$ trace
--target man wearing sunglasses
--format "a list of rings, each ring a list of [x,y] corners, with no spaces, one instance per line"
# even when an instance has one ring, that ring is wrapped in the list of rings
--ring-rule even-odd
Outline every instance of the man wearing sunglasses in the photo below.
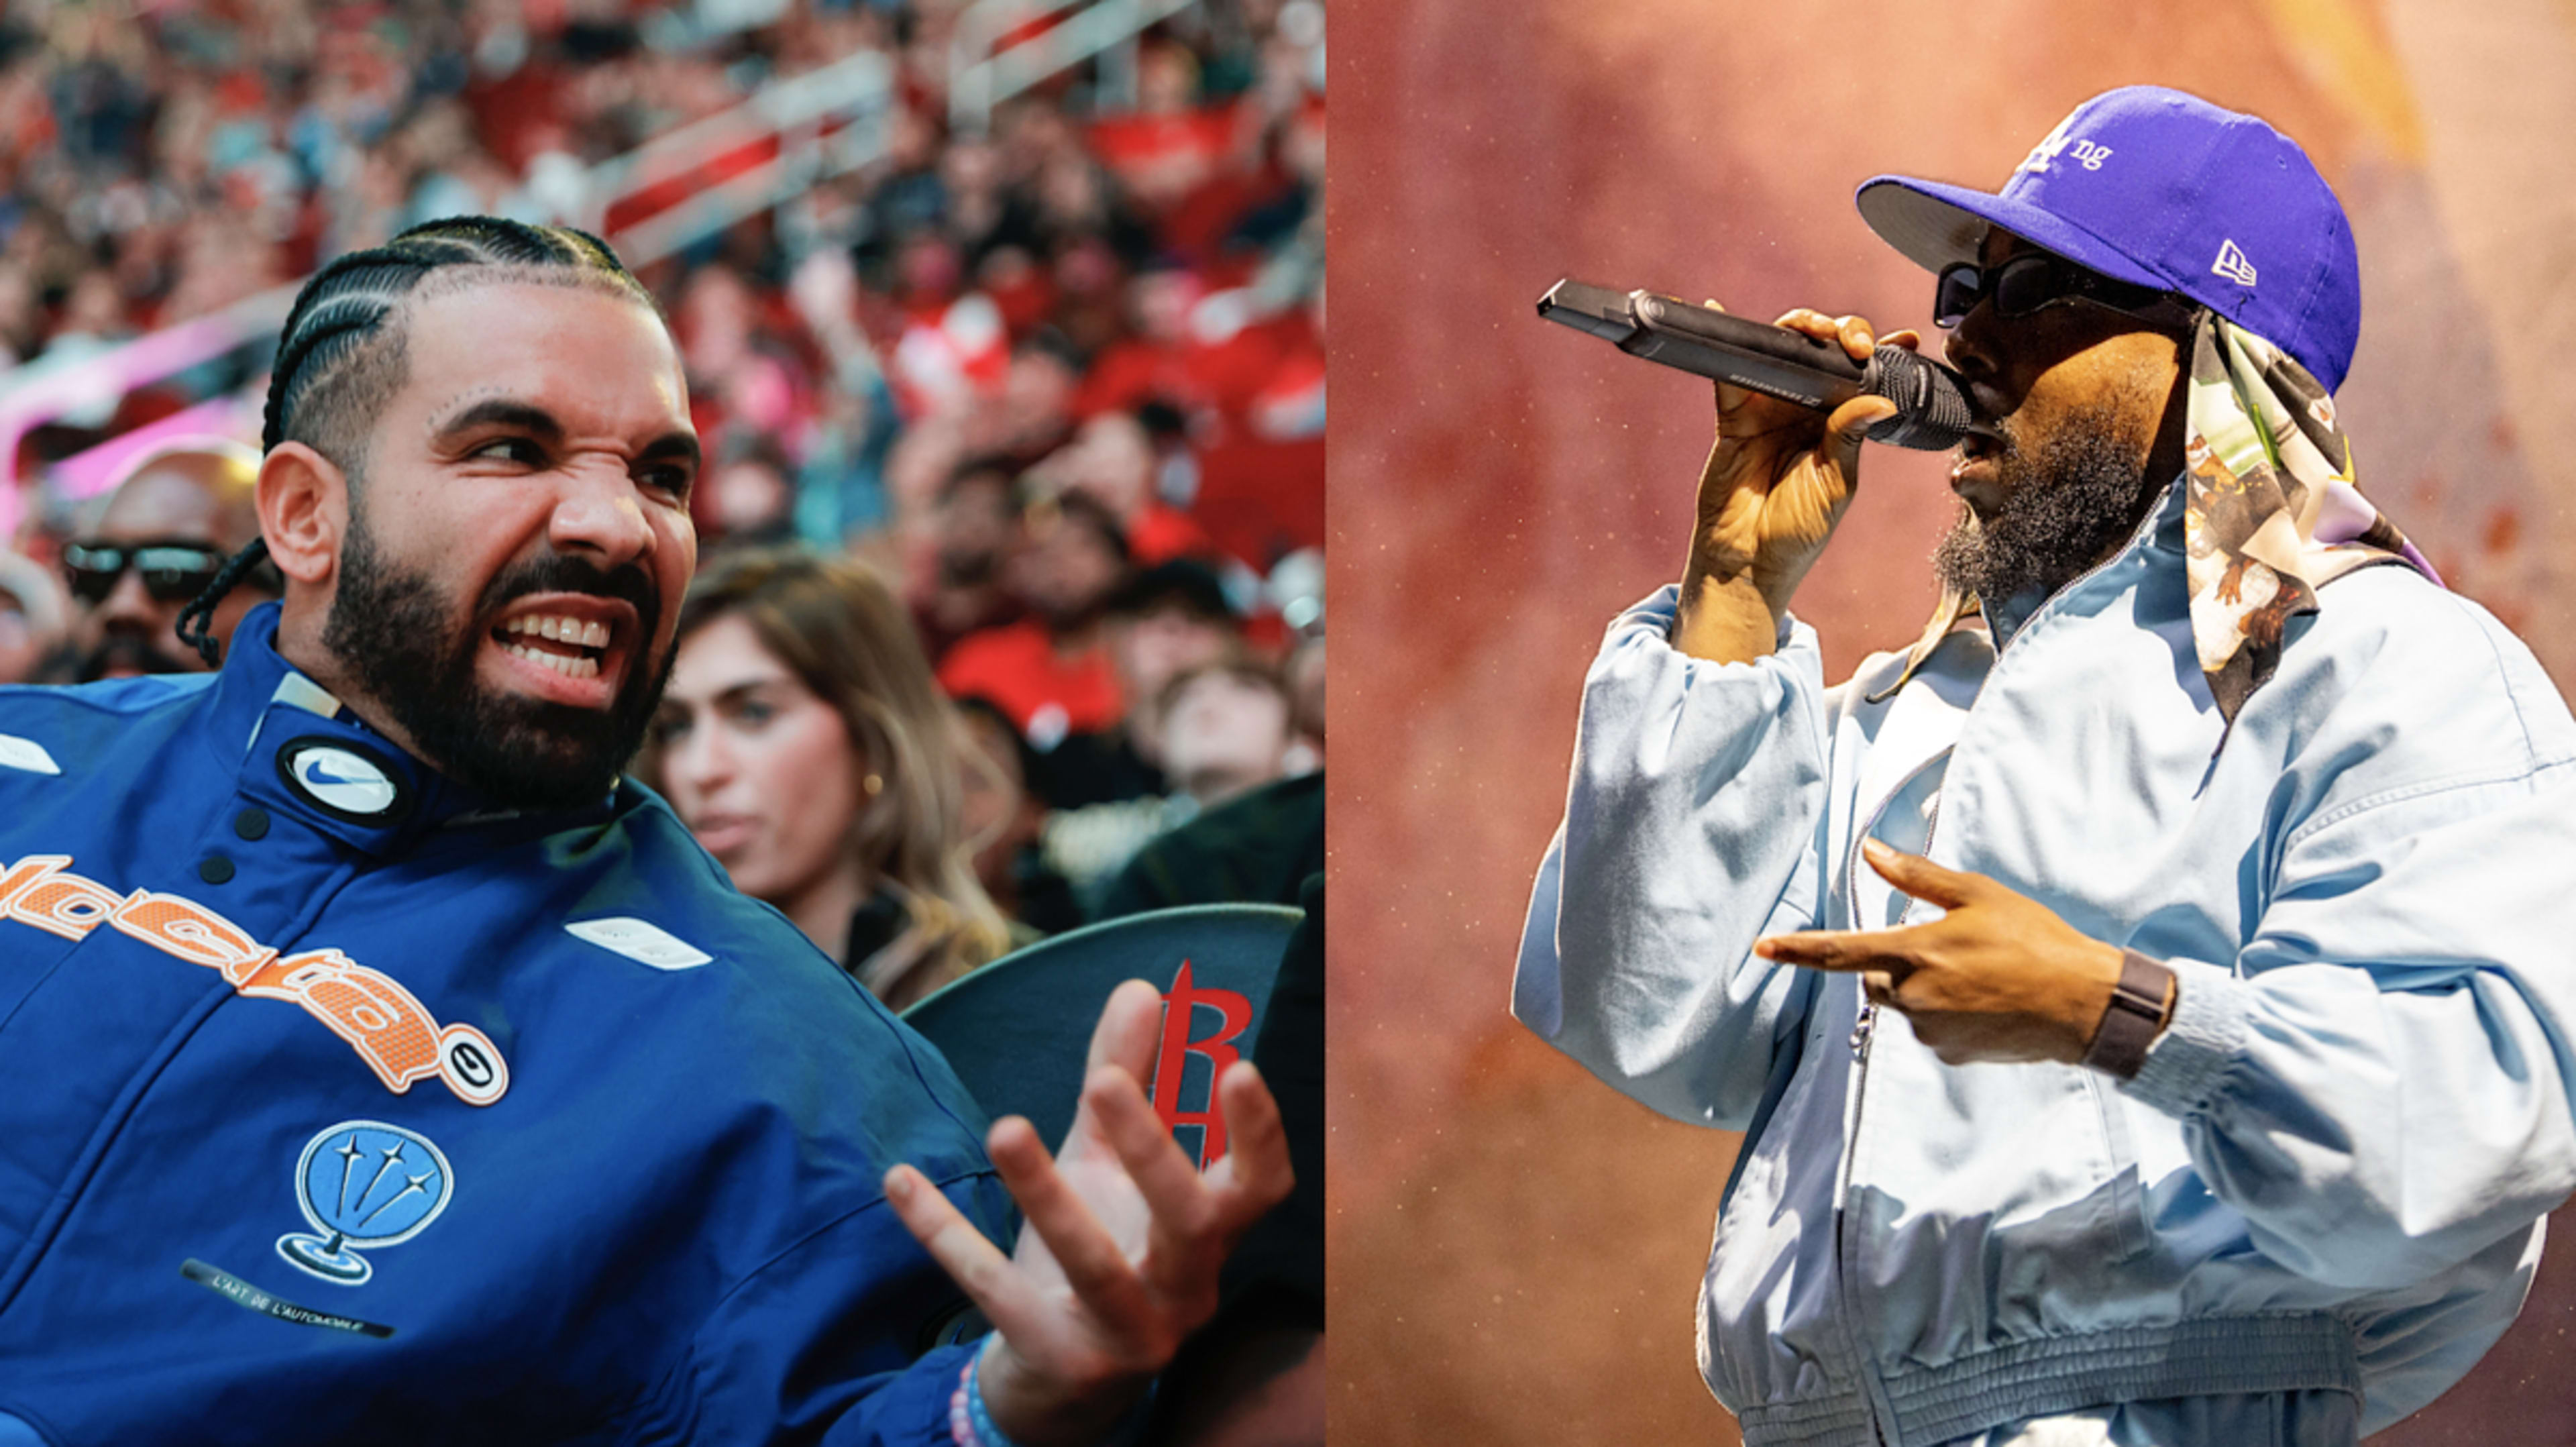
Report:
[[[2576,931],[2576,723],[2521,642],[2440,580],[2361,492],[2334,400],[2359,336],[2358,260],[2340,204],[2297,146],[2262,122],[2172,91],[2131,87],[2081,105],[1993,193],[1893,176],[1859,189],[1868,224],[1936,278],[1935,317],[1991,435],[1963,446],[1950,475],[1963,509],[1933,557],[1943,599],[1920,640],[1830,689],[1790,598],[1853,498],[1862,434],[1894,405],[1863,396],[1822,417],[1724,386],[1684,577],[1614,622],[1587,682],[1565,823],[1542,863],[1515,984],[1515,1013],[1610,1084],[1670,1116],[1747,1133],[1702,1291],[1702,1373],[1754,1444],[2349,1443],[2416,1410],[2460,1378],[2513,1320],[2537,1266],[2541,1217],[2576,1187],[2576,976],[2565,943]],[[1863,319],[1794,311],[1782,323],[1866,358],[1880,341]]]
[[[55,652],[64,634],[66,607],[61,586],[46,567],[17,553],[0,548],[0,684],[42,681],[39,671]]]
[[[185,439],[156,448],[130,466],[112,492],[94,530],[66,544],[63,552],[64,576],[75,601],[70,670],[75,681],[208,670],[210,664],[177,636],[175,626],[182,609],[211,583],[227,557],[260,535],[254,499],[258,454],[224,438]],[[280,590],[272,568],[255,570],[219,607],[208,632],[224,641],[243,614]]]

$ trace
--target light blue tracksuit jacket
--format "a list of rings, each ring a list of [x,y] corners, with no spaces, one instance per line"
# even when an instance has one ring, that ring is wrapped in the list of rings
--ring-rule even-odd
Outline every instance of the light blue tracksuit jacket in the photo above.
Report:
[[[1813,631],[1793,621],[1773,657],[1731,666],[1690,659],[1668,647],[1671,588],[1616,621],[1587,679],[1565,820],[1540,867],[1513,998],[1518,1018],[1625,1094],[1681,1120],[1741,1131],[1765,1114],[1723,1208],[1700,1302],[1702,1374],[1753,1443],[1928,1444],[2107,1403],[2212,1396],[2372,1432],[2419,1408],[2462,1376],[2514,1317],[2539,1259],[2542,1216],[2576,1186],[2576,722],[2528,651],[2486,612],[2403,567],[2366,568],[2333,584],[2229,731],[2198,671],[2189,634],[2178,488],[2116,557],[2035,607],[1998,610],[1996,636],[1956,632],[1901,689],[1902,656],[1873,656],[1847,684],[1824,687]],[[2178,1010],[2132,1082],[2058,1064],[1942,1065],[1896,1012],[1863,1011],[1858,983],[1750,957],[1760,935],[1927,918],[1858,857],[1869,835],[2032,896],[2087,934],[2168,961],[2181,978]]]

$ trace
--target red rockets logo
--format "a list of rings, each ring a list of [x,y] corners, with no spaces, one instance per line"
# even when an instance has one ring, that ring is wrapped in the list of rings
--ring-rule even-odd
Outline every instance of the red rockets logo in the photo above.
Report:
[[[1225,1154],[1227,1139],[1222,1113],[1215,1094],[1216,1078],[1239,1058],[1239,1049],[1231,1043],[1251,1025],[1251,1002],[1240,992],[1193,984],[1190,962],[1183,960],[1171,989],[1165,993],[1166,1011],[1157,1056],[1151,1102],[1169,1128],[1199,1127],[1201,1134],[1195,1161],[1202,1172]],[[1203,1058],[1208,1068],[1203,1109],[1184,1109],[1184,1075],[1189,1056]],[[1213,1009],[1218,1016],[1211,1034],[1199,1039],[1191,1036],[1197,1009]]]
[[[65,871],[71,857],[34,855],[21,859],[0,873],[0,916],[77,941],[104,924],[188,963],[216,970],[243,996],[293,1002],[348,1042],[391,1092],[403,1094],[418,1080],[435,1076],[468,1105],[489,1106],[507,1093],[508,1066],[487,1036],[467,1025],[440,1026],[418,999],[388,976],[353,961],[336,948],[281,955],[214,911],[181,896],[138,890],[123,896],[91,880]]]

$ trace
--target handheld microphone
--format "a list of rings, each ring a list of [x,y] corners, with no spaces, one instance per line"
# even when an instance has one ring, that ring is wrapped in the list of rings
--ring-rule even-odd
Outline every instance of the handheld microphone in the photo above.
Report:
[[[1881,345],[1867,365],[1855,361],[1837,344],[1641,290],[1622,292],[1561,279],[1537,303],[1538,315],[1612,342],[1627,353],[1825,413],[1856,396],[1870,393],[1898,403],[1899,411],[1863,434],[1882,444],[1928,451],[1947,450],[1971,436],[1994,436],[1991,426],[1977,420],[1963,379],[1951,369],[1903,348]]]

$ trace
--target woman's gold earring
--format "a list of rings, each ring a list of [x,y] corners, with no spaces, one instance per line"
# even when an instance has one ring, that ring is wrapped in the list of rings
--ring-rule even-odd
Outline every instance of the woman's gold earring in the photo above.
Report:
[[[881,793],[884,786],[884,781],[880,774],[871,772],[864,777],[863,788],[866,794],[873,797]]]

